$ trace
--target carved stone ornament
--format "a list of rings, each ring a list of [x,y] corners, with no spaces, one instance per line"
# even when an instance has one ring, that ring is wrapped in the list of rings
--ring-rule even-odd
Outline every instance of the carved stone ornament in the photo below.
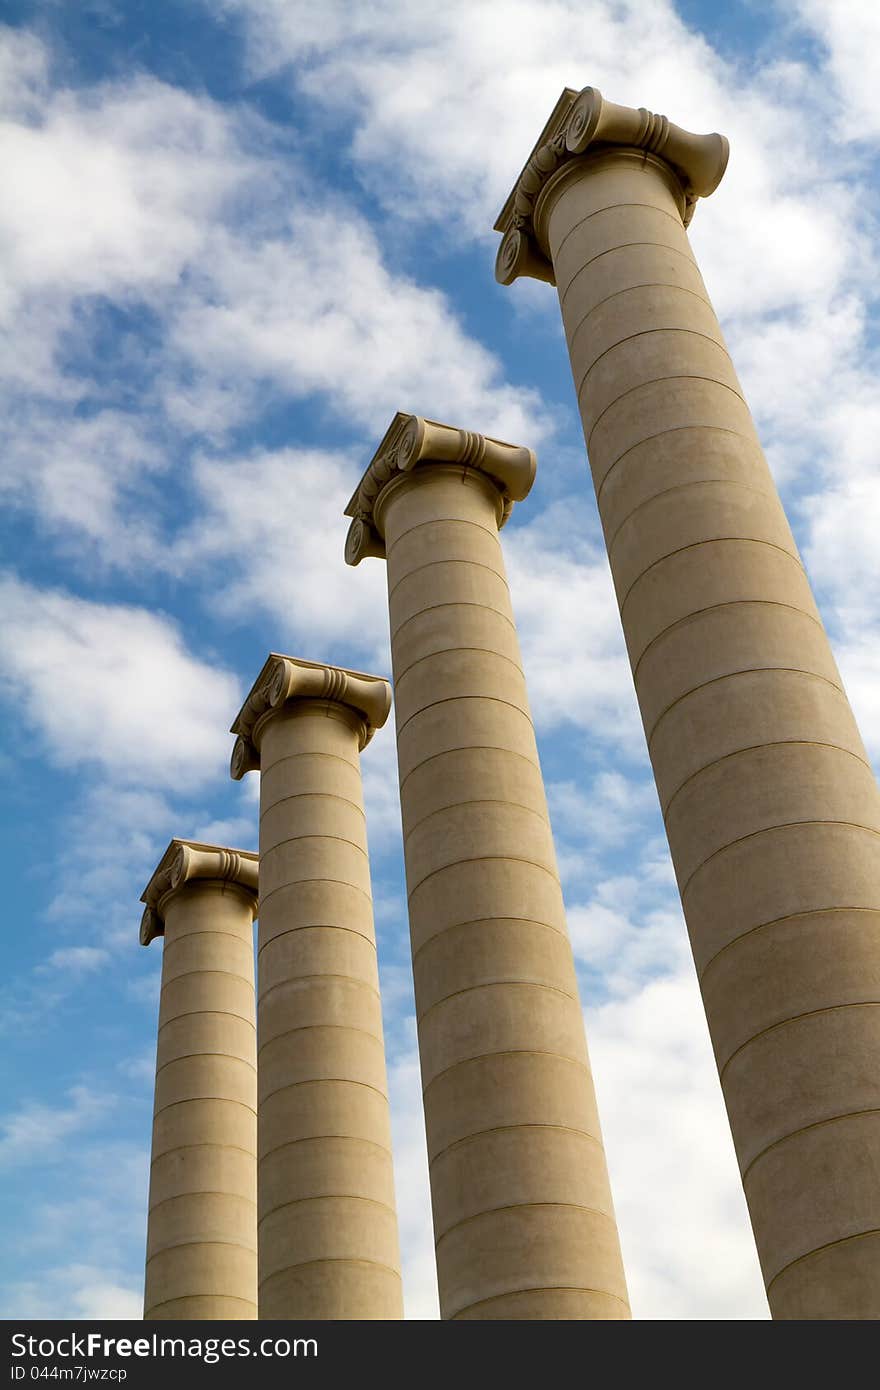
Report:
[[[720,134],[695,135],[669,122],[665,116],[608,102],[595,88],[587,87],[579,92],[565,88],[494,226],[503,235],[496,261],[496,279],[507,286],[521,275],[556,283],[549,252],[535,218],[536,203],[549,180],[566,164],[589,151],[618,146],[647,152],[663,160],[676,175],[683,197],[683,219],[686,227],[690,222],[697,199],[713,193],[725,172],[729,154],[728,140]]]
[[[234,780],[239,780],[249,771],[260,767],[259,742],[260,731],[267,718],[290,701],[305,700],[336,703],[353,712],[359,718],[359,738],[361,750],[386,721],[392,704],[390,684],[384,678],[359,672],[272,653],[267,660],[231,727],[231,732],[237,735],[229,770]]]
[[[536,458],[533,450],[413,415],[397,412],[345,510],[345,515],[352,518],[345,546],[345,562],[355,567],[366,556],[384,557],[386,547],[375,518],[375,504],[387,485],[402,474],[432,463],[451,464],[478,471],[490,478],[498,488],[502,502],[501,526],[506,521],[515,502],[523,500],[531,489],[536,474]]]
[[[156,936],[164,934],[164,908],[171,896],[187,883],[194,880],[210,880],[233,883],[253,896],[255,905],[258,891],[258,857],[255,853],[173,838],[170,842],[141,897],[146,906],[141,921],[139,934],[140,944],[147,946]]]

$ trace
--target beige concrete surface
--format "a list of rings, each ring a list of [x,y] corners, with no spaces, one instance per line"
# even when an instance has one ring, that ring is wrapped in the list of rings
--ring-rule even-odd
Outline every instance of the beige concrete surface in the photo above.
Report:
[[[697,197],[711,193],[723,174],[727,151],[722,136],[691,136],[651,113],[613,106],[591,88],[563,93],[496,225],[503,234],[496,275],[506,284],[523,273],[556,283],[587,446],[638,697],[772,1312],[776,1318],[880,1318],[880,798],[812,594],[685,231]]]
[[[348,563],[383,554],[387,565],[402,815],[441,1314],[445,1319],[626,1319],[629,1307],[549,819],[498,533],[513,504],[529,493],[536,466],[531,451],[400,413],[394,420],[349,505]]]
[[[164,936],[160,1001],[148,1225],[144,1317],[149,1320],[250,1319],[257,1317],[256,1110],[256,1058],[253,925],[257,902],[257,855],[174,838],[145,889],[140,939],[145,946],[156,936]]]
[[[390,711],[390,689],[386,680],[274,654],[269,657],[232,729],[238,736],[231,766],[234,778],[260,767],[260,912],[258,953],[259,1121],[259,1316],[265,1319],[401,1319],[402,1299],[385,1060],[359,752]]]

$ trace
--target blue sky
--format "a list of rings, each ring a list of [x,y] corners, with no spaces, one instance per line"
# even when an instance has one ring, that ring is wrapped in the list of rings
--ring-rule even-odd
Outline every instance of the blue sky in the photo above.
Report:
[[[139,894],[172,834],[255,848],[257,779],[228,780],[229,724],[269,650],[388,672],[384,566],[344,567],[345,503],[395,410],[409,410],[537,448],[538,482],[505,531],[505,549],[556,834],[634,1311],[645,1319],[752,1319],[768,1314],[646,755],[588,477],[555,294],[538,282],[494,285],[495,216],[563,85],[596,85],[613,100],[659,110],[693,131],[719,129],[731,138],[731,165],[717,193],[699,206],[690,232],[825,616],[869,752],[880,750],[880,513],[877,268],[880,11],[872,0],[710,4],[697,0],[375,0],[83,0],[82,4],[6,2],[0,34],[0,378],[5,436],[0,468],[0,645],[5,903],[1,1138],[4,1317],[140,1316],[160,946],[138,947]],[[401,861],[392,727],[364,755],[408,1316],[437,1316]]]

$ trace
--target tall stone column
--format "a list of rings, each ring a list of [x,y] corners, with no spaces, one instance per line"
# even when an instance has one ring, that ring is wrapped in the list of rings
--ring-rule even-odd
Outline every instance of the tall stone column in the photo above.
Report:
[[[150,1185],[144,1318],[150,1320],[255,1319],[256,1311],[256,1061],[253,924],[257,906],[257,855],[173,838],[141,897],[146,905],[139,934],[143,946],[164,935]]]
[[[531,487],[536,463],[531,451],[412,416],[397,414],[346,511],[353,519],[346,548],[348,564],[374,554],[387,561],[404,845],[441,1312],[446,1319],[626,1319],[630,1315],[544,789],[498,534],[512,507]]]
[[[390,685],[378,677],[271,654],[231,729],[238,735],[232,759],[233,778],[260,767],[260,916],[258,946],[259,1132],[259,1315],[261,1319],[399,1319],[403,1313],[385,1059],[359,752],[389,716]]]
[[[504,284],[524,273],[557,284],[590,461],[641,712],[772,1312],[776,1318],[879,1318],[880,1301],[880,797],[804,571],[685,232],[696,199],[717,187],[728,157],[722,136],[692,136],[649,112],[614,106],[588,88],[563,93],[496,225],[503,234],[496,274]]]

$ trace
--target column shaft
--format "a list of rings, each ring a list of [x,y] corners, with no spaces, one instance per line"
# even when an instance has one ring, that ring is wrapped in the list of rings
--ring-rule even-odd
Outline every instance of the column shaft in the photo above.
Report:
[[[385,1062],[356,715],[337,704],[305,699],[285,705],[268,719],[260,734],[261,783],[259,977],[259,1156],[260,1318],[395,1319],[403,1316]]]
[[[429,463],[390,482],[375,504],[376,523],[384,536],[387,561],[403,830],[441,1310],[446,1319],[627,1319],[629,1309],[546,801],[498,535],[502,501],[495,483],[475,469]]]
[[[229,882],[193,881],[176,892],[164,908],[165,917],[149,1206],[145,1301],[145,1319],[252,1319],[256,1317],[256,1064],[253,936],[254,896]]]
[[[534,211],[553,263],[587,446],[641,712],[772,1311],[780,1318],[880,1318],[880,1004],[880,796],[791,533],[684,228],[682,186],[667,164],[642,151],[618,149],[575,158],[550,178]]]

